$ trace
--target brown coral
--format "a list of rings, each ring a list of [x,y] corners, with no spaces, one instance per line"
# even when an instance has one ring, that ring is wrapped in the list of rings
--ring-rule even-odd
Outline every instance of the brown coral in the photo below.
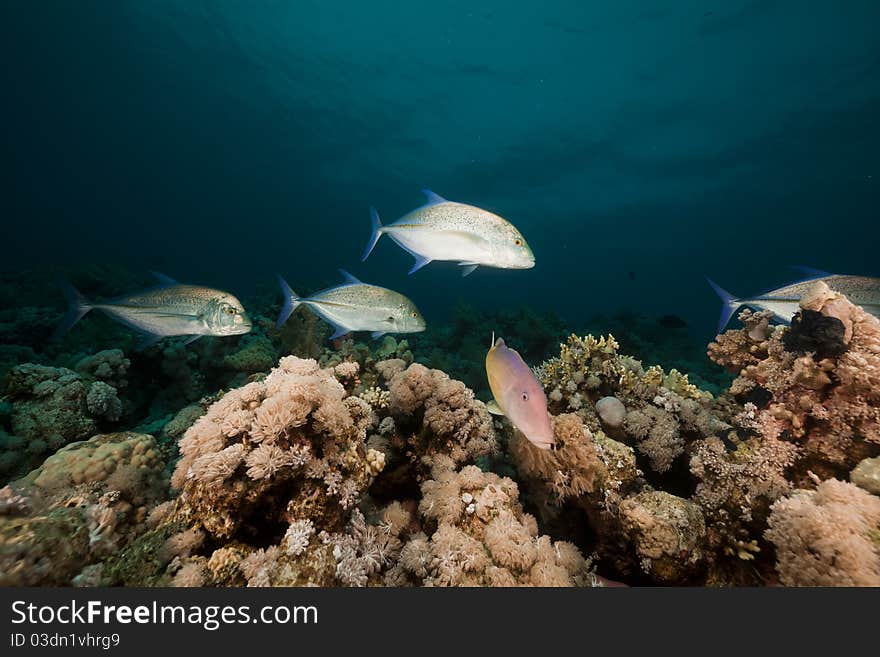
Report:
[[[179,503],[181,512],[216,538],[228,539],[237,533],[276,531],[288,517],[308,518],[322,528],[341,527],[347,519],[347,511],[365,490],[376,470],[376,458],[368,463],[365,445],[366,430],[373,420],[368,404],[356,398],[346,398],[347,393],[330,370],[320,370],[315,361],[286,356],[265,379],[229,392],[218,401],[185,433],[180,446],[182,455],[171,482],[182,491]]]
[[[433,586],[509,586],[526,585],[551,586],[592,585],[595,581],[587,562],[573,545],[565,542],[553,542],[548,536],[539,536],[536,520],[524,512],[518,500],[518,487],[512,480],[468,466],[456,471],[450,458],[438,458],[432,470],[432,479],[423,483],[419,511],[428,533],[417,533],[401,549],[399,568],[393,574],[402,579]]]

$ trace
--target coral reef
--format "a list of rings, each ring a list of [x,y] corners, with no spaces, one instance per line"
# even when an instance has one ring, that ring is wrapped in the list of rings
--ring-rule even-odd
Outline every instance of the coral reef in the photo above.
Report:
[[[773,325],[769,312],[741,311],[742,328],[728,330],[709,344],[706,364],[685,350],[682,320],[625,315],[597,318],[623,337],[565,336],[559,319],[523,310],[487,315],[463,307],[448,325],[420,335],[358,343],[351,335],[327,343],[327,327],[308,313],[297,313],[279,330],[270,319],[278,299],[260,300],[251,335],[229,340],[167,341],[140,351],[101,347],[133,341],[113,324],[91,316],[62,344],[44,345],[23,335],[41,332],[59,312],[40,307],[35,287],[25,301],[33,311],[0,315],[0,333],[18,337],[0,350],[5,396],[0,402],[0,485],[0,539],[0,585],[331,586],[590,586],[610,583],[678,585],[877,585],[880,578],[880,321],[818,283],[804,297],[790,327]],[[488,324],[502,331],[533,364],[547,395],[556,448],[538,450],[504,418],[489,415],[484,367]],[[99,296],[113,294],[116,282],[100,283],[98,270],[79,274]],[[622,352],[652,356],[679,369],[665,369]]]
[[[423,530],[410,536],[401,549],[398,563],[386,572],[386,582],[397,585],[409,582],[434,586],[565,586],[597,584],[589,564],[573,544],[540,535],[535,518],[524,512],[520,503],[517,484],[508,478],[485,472],[474,466],[466,466],[456,472],[452,458],[435,458],[430,479],[421,484],[422,496],[418,508]]]
[[[802,311],[789,328],[779,327],[757,331],[761,314],[744,314],[745,329],[725,333],[709,346],[709,358],[738,374],[729,391],[739,401],[756,404],[747,426],[765,437],[795,443],[800,448],[793,478],[798,485],[809,485],[808,471],[823,478],[844,478],[860,460],[880,454],[880,321],[819,281],[801,301]]]
[[[97,435],[89,440],[68,445],[47,459],[43,465],[0,491],[0,586],[66,585],[83,583],[83,572],[89,567],[89,579],[94,585],[101,582],[100,572],[104,562],[126,546],[140,531],[151,508],[167,494],[167,482],[163,475],[164,465],[152,436],[130,433]]]
[[[849,483],[831,479],[818,483],[815,490],[797,490],[789,497],[774,502],[765,535],[776,547],[777,560],[776,567],[781,583],[788,586],[880,586],[880,499]]]
[[[100,380],[90,380],[87,376],[68,369],[32,364],[14,366],[7,375],[5,389],[6,398],[11,403],[10,416],[10,433],[0,432],[0,446],[5,450],[0,465],[0,481],[4,481],[38,464],[46,454],[59,449],[65,445],[91,436],[102,428],[110,428],[122,417],[123,407],[116,388]]]
[[[472,391],[461,382],[450,378],[444,373],[415,363],[403,370],[403,360],[395,359],[379,362],[376,367],[388,384],[390,417],[394,420],[395,433],[390,441],[393,448],[429,461],[437,453],[448,455],[457,464],[475,461],[478,457],[490,455],[497,449],[492,419],[484,403],[476,399]]]
[[[277,531],[287,518],[307,518],[323,529],[339,529],[375,474],[376,459],[369,458],[365,444],[367,428],[373,420],[369,404],[347,394],[330,370],[321,370],[315,361],[286,356],[263,381],[253,382],[222,396],[184,435],[180,442],[181,459],[177,465],[171,483],[182,492],[178,500],[180,513],[218,540],[245,539]]]

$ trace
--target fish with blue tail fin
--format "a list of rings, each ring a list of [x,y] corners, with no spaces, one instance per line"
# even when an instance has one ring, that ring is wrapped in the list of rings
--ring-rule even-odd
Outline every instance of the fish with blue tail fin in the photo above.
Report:
[[[201,286],[182,284],[166,276],[153,272],[159,283],[156,287],[101,302],[91,301],[84,296],[67,280],[59,281],[68,303],[68,311],[54,333],[53,339],[58,340],[91,310],[98,310],[141,334],[143,339],[139,347],[144,348],[165,338],[187,336],[190,342],[203,336],[230,336],[248,333],[252,328],[252,323],[240,301],[233,295],[224,291]]]
[[[851,275],[834,274],[806,267],[796,267],[809,276],[805,279],[750,297],[738,297],[728,292],[707,277],[707,281],[722,301],[722,307],[718,325],[719,333],[725,328],[733,314],[741,307],[748,306],[771,311],[775,318],[784,323],[789,323],[799,308],[800,299],[814,283],[821,281],[827,284],[829,288],[846,296],[851,302],[864,308],[865,311],[880,318],[880,278]]]
[[[369,331],[375,339],[387,333],[412,333],[424,331],[427,323],[413,302],[402,294],[386,288],[362,282],[344,270],[340,270],[345,283],[321,291],[307,297],[298,296],[279,274],[278,279],[285,300],[276,325],[279,329],[298,306],[304,305],[335,328],[332,339],[354,331]]]
[[[433,261],[455,261],[461,266],[462,276],[467,276],[479,266],[507,269],[527,269],[535,266],[534,255],[520,231],[504,218],[475,206],[447,200],[428,190],[423,190],[428,202],[391,224],[383,225],[375,208],[371,208],[372,233],[361,260],[365,261],[382,235],[387,235],[416,258],[409,275]]]

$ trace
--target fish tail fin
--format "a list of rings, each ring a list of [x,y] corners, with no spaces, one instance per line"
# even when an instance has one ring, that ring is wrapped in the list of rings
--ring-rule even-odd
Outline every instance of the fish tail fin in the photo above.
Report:
[[[706,276],[707,281],[722,301],[722,306],[719,318],[718,329],[718,333],[721,333],[728,323],[732,315],[739,307],[743,305],[736,297],[722,288]]]
[[[276,328],[280,328],[287,320],[292,313],[301,303],[300,298],[290,287],[280,274],[277,276],[283,296],[283,305],[278,319],[276,323]]]
[[[59,284],[68,304],[68,308],[62,320],[55,330],[52,336],[52,341],[57,341],[65,334],[86,314],[94,307],[66,278],[59,278]]]
[[[368,243],[362,256],[362,262],[366,260],[372,251],[383,232],[383,228],[378,213],[375,208],[371,207],[370,211],[372,226],[372,230],[369,242]]]

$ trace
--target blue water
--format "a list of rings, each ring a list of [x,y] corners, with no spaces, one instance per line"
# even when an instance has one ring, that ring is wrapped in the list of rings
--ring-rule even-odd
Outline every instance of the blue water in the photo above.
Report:
[[[460,299],[488,311],[521,305],[557,312],[573,325],[590,315],[625,310],[681,316],[702,343],[715,327],[717,300],[702,278],[706,273],[735,293],[748,294],[795,278],[786,265],[804,264],[842,273],[878,275],[880,153],[880,3],[791,1],[567,2],[241,2],[156,0],[151,2],[6,2],[1,10],[2,76],[4,270],[19,272],[114,262],[135,271],[157,268],[179,279],[224,287],[242,295],[272,284],[277,270],[305,292],[336,280],[336,267],[410,295],[431,322],[442,322]],[[385,238],[365,264],[360,264],[373,204],[389,222],[421,203],[421,187],[498,212],[520,227],[537,255],[533,271],[480,270],[463,280],[453,264],[434,264],[408,278],[411,257]]]

